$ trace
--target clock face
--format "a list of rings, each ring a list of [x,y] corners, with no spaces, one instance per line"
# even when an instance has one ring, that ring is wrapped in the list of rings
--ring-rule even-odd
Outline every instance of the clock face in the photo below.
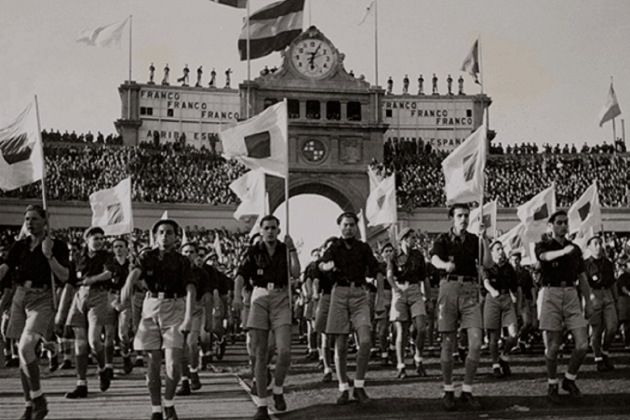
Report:
[[[297,43],[293,48],[291,54],[291,61],[298,72],[307,77],[317,79],[323,78],[331,72],[337,61],[337,55],[331,45],[325,41],[318,39],[305,39]]]

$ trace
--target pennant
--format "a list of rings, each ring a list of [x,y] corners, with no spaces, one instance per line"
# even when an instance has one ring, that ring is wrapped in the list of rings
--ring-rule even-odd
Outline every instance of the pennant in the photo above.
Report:
[[[119,48],[123,30],[129,18],[128,18],[121,22],[95,28],[91,30],[84,30],[79,33],[79,37],[76,42],[85,44],[89,46],[95,46],[103,48],[108,48],[112,47]]]
[[[239,161],[252,170],[260,170],[268,174],[285,178],[288,176],[287,105],[284,101],[269,107],[259,114],[247,120],[238,123],[223,130],[219,134],[223,149],[223,155],[227,158],[233,158]]]
[[[162,215],[161,218],[161,220],[164,220],[169,219],[168,210],[165,210]]]
[[[606,102],[599,114],[599,125],[600,127],[606,122],[613,119],[621,114],[620,108],[617,99],[613,86],[612,81],[611,83]]]
[[[475,79],[475,83],[481,84],[478,78],[480,72],[479,57],[479,40],[477,39],[474,43],[464,61],[461,67],[461,71],[469,73]]]
[[[231,183],[229,187],[239,198],[241,202],[234,214],[234,218],[237,220],[244,216],[263,214],[265,209],[265,174],[261,171],[249,171],[244,175]]]
[[[487,236],[491,238],[496,238],[497,210],[497,201],[495,200],[488,203],[483,206],[483,222]],[[470,212],[469,219],[469,224],[468,231],[475,234],[479,234],[479,224],[480,208],[477,207]]]
[[[366,216],[368,220],[368,226],[384,225],[397,223],[397,209],[396,198],[395,173],[383,179],[378,185],[370,194],[367,199],[366,208]]]
[[[569,232],[571,234],[580,231],[584,231],[590,228],[595,232],[600,231],[602,224],[601,209],[596,180],[568,210]]]
[[[217,255],[218,259],[219,262],[223,262],[223,258],[224,258],[223,254],[220,240],[219,236],[218,231],[216,231],[213,246]]]
[[[190,241],[189,240],[186,233],[186,229],[182,229],[182,245],[186,244]]]
[[[115,187],[108,189],[104,189],[91,194],[89,200],[92,211],[92,226],[98,226],[102,228],[106,236],[127,234],[133,232],[133,222],[131,192],[131,176],[119,182]]]
[[[485,122],[441,162],[444,173],[445,181],[445,190],[447,205],[451,205],[457,203],[466,203],[475,201],[479,201],[484,189],[484,169],[486,164],[487,154],[487,148],[486,127]]]
[[[5,127],[0,127],[0,189],[7,191],[13,190],[40,180],[44,179],[44,161],[41,135],[39,131],[36,111],[33,101],[26,108],[12,123]]]
[[[363,213],[363,209],[361,209],[358,214],[358,226],[360,233],[361,239],[362,241],[367,243],[367,230],[365,218]]]
[[[373,0],[367,7],[363,17],[359,23],[358,26],[362,25],[371,13],[374,8],[375,0]]]
[[[257,59],[268,55],[275,51],[281,51],[293,41],[302,32],[304,4],[306,0],[285,0],[273,3],[257,11],[249,17],[249,25],[247,20],[238,39],[238,47],[241,61],[247,60],[247,39],[249,33],[250,44],[249,59]]]
[[[232,7],[237,8],[243,9],[247,7],[247,0],[210,0],[210,1]]]
[[[555,184],[552,184],[552,186],[544,190],[527,202],[517,208],[517,215],[521,221],[528,226],[532,224],[541,224],[546,228],[548,218],[556,211],[555,188]]]

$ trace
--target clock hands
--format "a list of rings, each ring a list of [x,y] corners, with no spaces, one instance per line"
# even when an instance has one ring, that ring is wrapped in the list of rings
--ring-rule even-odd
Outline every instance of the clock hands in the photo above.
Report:
[[[314,63],[314,61],[320,48],[321,48],[322,44],[320,43],[314,52],[310,52],[309,54],[310,56],[308,60],[310,65],[311,70],[313,70],[315,68]]]

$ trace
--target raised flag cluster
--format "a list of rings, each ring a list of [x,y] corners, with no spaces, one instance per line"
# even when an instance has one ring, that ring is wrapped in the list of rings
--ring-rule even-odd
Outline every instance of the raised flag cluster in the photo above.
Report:
[[[247,39],[250,39],[249,59],[261,58],[274,52],[282,50],[287,46],[302,32],[303,20],[304,0],[286,0],[273,3],[257,11],[249,17],[249,22],[246,21],[239,38],[238,45],[241,60],[248,60]]]
[[[5,127],[0,127],[0,189],[7,191],[13,190],[40,180],[44,179],[44,162],[41,135],[38,128],[36,109],[33,101],[26,108],[12,123]]]

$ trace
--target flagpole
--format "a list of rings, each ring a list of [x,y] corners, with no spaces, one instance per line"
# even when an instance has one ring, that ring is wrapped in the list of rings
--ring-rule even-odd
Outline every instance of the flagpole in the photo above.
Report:
[[[377,6],[378,0],[374,0],[374,28],[375,28],[374,32],[375,40],[374,39],[375,45],[375,85],[379,87],[378,65],[378,23],[377,25],[378,19],[378,10]]]
[[[247,14],[246,21],[247,31],[246,44],[247,66],[247,78],[246,101],[246,110],[245,115],[248,120],[250,116],[250,89],[251,71],[250,48],[250,1],[247,1]]]
[[[129,17],[129,57],[128,80],[128,84],[131,85],[132,75],[132,14]],[[130,88],[127,92],[127,117],[130,121],[131,117],[131,92]]]
[[[286,116],[285,117],[285,128],[287,144],[286,163],[285,192],[285,209],[286,229],[287,235],[289,235],[290,229],[289,193],[289,147],[288,124],[288,101],[286,97],[284,99]],[[292,298],[291,275],[291,258],[290,251],[288,247],[286,247],[287,258],[288,288],[289,308],[292,309]]]
[[[43,142],[41,136],[41,128],[37,95],[34,96],[37,124],[37,135],[39,139],[41,158],[43,168],[42,169],[42,177],[41,181],[42,189],[42,201],[43,207],[45,211],[46,217],[46,226],[48,226],[48,230],[47,234],[50,235],[49,214],[47,207],[47,198],[45,182],[46,177],[45,162],[43,154]],[[51,287],[53,303],[53,307],[56,312],[58,305],[56,293],[54,275],[51,269]]]
[[[616,142],[616,130],[615,121],[615,117],[612,118],[613,137],[613,146],[615,146]],[[613,88],[612,89],[613,84],[613,76],[611,76],[611,91]]]

